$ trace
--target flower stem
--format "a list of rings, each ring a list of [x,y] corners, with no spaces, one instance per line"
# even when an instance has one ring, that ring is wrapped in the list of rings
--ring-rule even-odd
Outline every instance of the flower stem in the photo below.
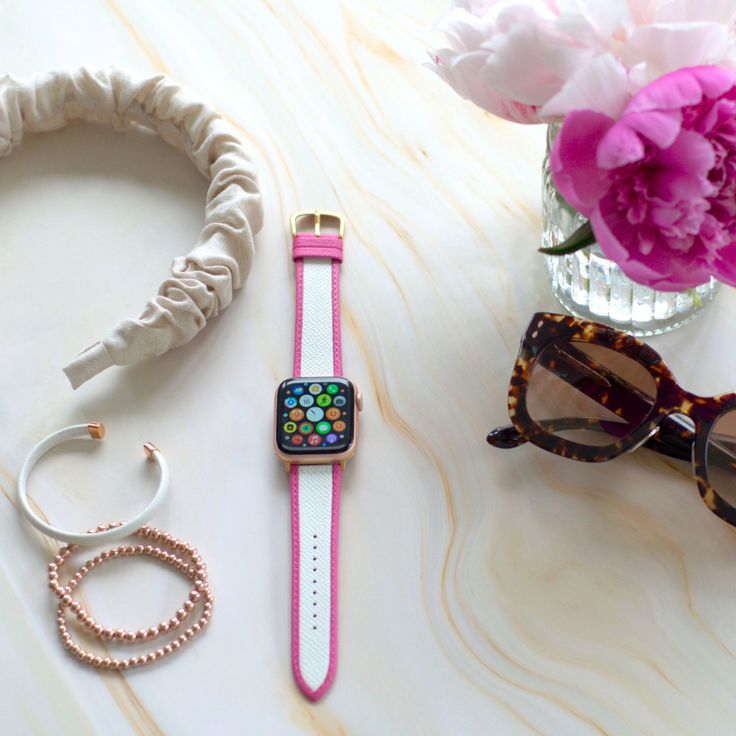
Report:
[[[558,245],[547,248],[539,248],[538,251],[546,255],[565,255],[570,254],[589,246],[595,243],[595,237],[590,222],[587,221],[571,234],[565,241]]]

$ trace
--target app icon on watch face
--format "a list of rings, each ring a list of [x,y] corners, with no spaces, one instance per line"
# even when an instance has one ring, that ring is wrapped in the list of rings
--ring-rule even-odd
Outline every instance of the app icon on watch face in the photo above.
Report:
[[[338,456],[352,446],[354,438],[355,389],[348,380],[340,377],[322,378],[297,378],[284,381],[279,388],[277,398],[276,444],[281,453],[294,455],[323,453]]]

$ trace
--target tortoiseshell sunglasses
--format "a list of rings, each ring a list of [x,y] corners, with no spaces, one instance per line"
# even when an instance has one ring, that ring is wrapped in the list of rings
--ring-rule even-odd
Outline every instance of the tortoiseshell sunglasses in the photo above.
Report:
[[[523,337],[509,387],[508,404],[512,426],[499,427],[488,434],[487,441],[497,448],[512,448],[528,442],[558,455],[586,462],[606,461],[642,445],[674,458],[691,461],[700,493],[708,508],[731,524],[736,524],[736,441],[736,392],[710,398],[697,396],[681,388],[659,355],[649,346],[623,332],[595,323],[560,314],[539,313],[534,315]]]

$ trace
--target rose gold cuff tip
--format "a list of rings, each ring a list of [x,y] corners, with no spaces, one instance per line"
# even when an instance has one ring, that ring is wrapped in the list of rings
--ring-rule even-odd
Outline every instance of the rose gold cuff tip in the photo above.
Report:
[[[154,459],[153,454],[159,450],[153,443],[149,442],[145,442],[143,446],[145,452],[148,460],[151,461]]]
[[[91,438],[98,440],[102,440],[105,436],[106,430],[104,424],[100,422],[90,422],[87,426],[88,432]]]

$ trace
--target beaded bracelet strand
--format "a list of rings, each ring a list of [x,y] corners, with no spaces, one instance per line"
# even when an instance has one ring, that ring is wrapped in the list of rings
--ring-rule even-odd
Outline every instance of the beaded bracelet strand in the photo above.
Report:
[[[58,631],[64,645],[77,659],[98,668],[120,670],[151,663],[171,654],[202,631],[210,623],[214,598],[208,584],[206,567],[196,548],[159,529],[145,526],[134,534],[157,544],[122,545],[102,552],[82,565],[63,586],[59,581],[61,569],[73,554],[79,550],[79,545],[69,545],[63,548],[48,567],[49,586],[60,600],[57,612]],[[73,596],[73,592],[88,573],[108,560],[139,555],[148,556],[169,564],[195,583],[187,599],[171,618],[149,628],[135,631],[106,627],[98,623]],[[75,641],[67,625],[67,611],[71,611],[83,626],[101,641],[115,641],[127,644],[149,641],[177,631],[200,604],[201,612],[199,619],[167,644],[147,653],[125,658],[114,658],[97,655],[84,649]],[[99,525],[94,531],[98,532],[117,527],[119,523]],[[169,550],[181,553],[181,557]]]

